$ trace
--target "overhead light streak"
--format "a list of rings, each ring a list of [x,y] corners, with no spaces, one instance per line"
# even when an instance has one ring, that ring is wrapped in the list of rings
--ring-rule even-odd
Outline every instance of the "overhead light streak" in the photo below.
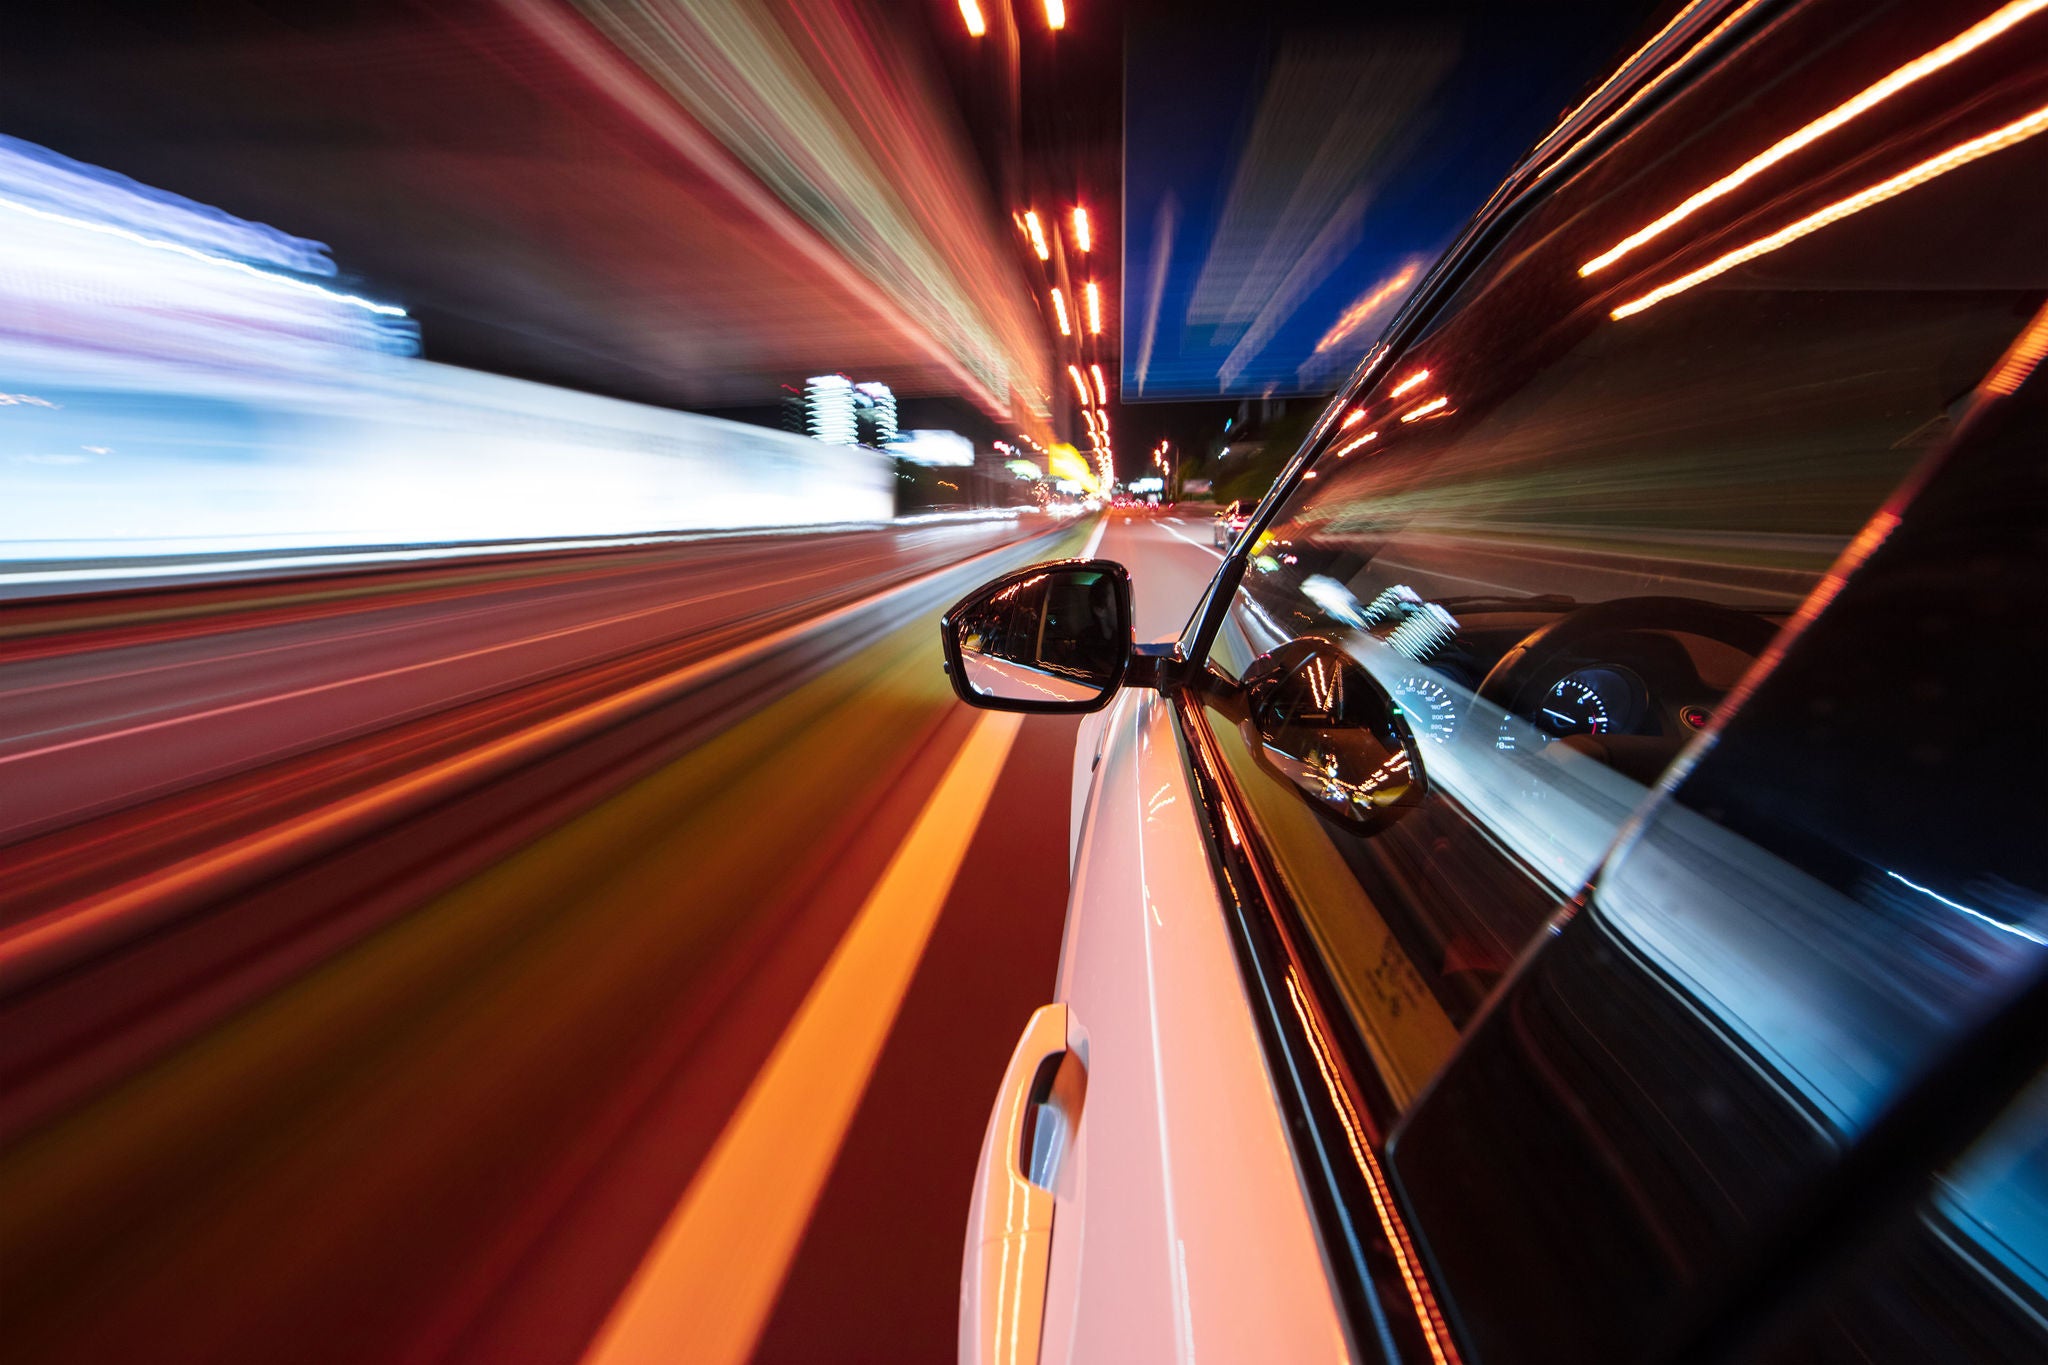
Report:
[[[1365,408],[1356,406],[1342,420],[1340,424],[1341,428],[1348,428],[1355,425],[1365,417]]]
[[[1089,216],[1085,208],[1077,205],[1072,212],[1072,222],[1073,232],[1078,250],[1085,254],[1092,250],[1092,239]]]
[[[1831,224],[1905,192],[1965,164],[2014,145],[2048,129],[2048,107],[2044,107],[2012,123],[1959,144],[1903,172],[1838,201],[1767,236],[1750,243],[1610,311],[1611,318],[1619,320],[1641,312],[1736,267],[1781,248]]]
[[[1059,30],[1064,28],[1066,21],[1066,13],[1064,0],[1045,0],[1044,8],[1048,27],[1054,30]]]
[[[1579,268],[1582,278],[1597,272],[1790,156],[1840,128],[1901,91],[1985,45],[2048,6],[2048,0],[2015,0],[1954,38],[1897,69],[1848,100],[1784,138],[1722,178],[1709,185]]]
[[[968,31],[972,37],[980,38],[986,34],[986,19],[977,0],[960,0],[959,7]]]
[[[1427,369],[1422,369],[1409,376],[1392,390],[1389,396],[1393,398],[1401,397],[1419,386],[1429,378],[1431,372]]]
[[[1096,400],[1100,403],[1107,404],[1105,379],[1099,364],[1092,362],[1089,368],[1093,378],[1096,392]]]
[[[1380,434],[1376,429],[1365,433],[1332,452],[1334,458],[1342,458],[1357,449],[1377,439]]]
[[[1102,331],[1100,293],[1096,283],[1092,279],[1083,285],[1090,333],[1099,335]]]
[[[1042,261],[1049,261],[1049,246],[1039,217],[1034,210],[1027,210],[1025,214],[1025,226],[1037,258]]]
[[[1084,408],[1092,402],[1092,398],[1087,381],[1076,364],[1069,364],[1067,368]]]
[[[1058,287],[1052,287],[1051,292],[1051,299],[1055,312],[1061,336],[1071,336],[1072,332],[1062,292]]]
[[[1404,423],[1410,423],[1443,410],[1448,406],[1448,398],[1441,395],[1401,415],[1399,420]]]

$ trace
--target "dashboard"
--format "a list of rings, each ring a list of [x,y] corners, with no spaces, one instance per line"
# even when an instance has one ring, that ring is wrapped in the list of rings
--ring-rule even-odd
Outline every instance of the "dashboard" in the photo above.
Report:
[[[1364,626],[1414,665],[1383,675],[1382,681],[1411,734],[1423,744],[1450,744],[1466,726],[1480,725],[1499,753],[1528,752],[1561,743],[1646,783],[1655,777],[1687,742],[1710,724],[1717,708],[1774,634],[1778,623],[1767,615],[1685,599],[1642,599],[1534,612],[1519,604],[1475,603],[1476,610],[1416,601]],[[1434,608],[1427,634],[1405,627],[1420,607]],[[1475,696],[1494,705],[1475,708]]]

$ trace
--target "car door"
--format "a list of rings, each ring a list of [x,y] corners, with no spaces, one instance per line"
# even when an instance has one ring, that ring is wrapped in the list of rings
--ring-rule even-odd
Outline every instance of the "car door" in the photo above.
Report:
[[[1636,1033],[1570,1035],[1574,1046],[1621,1039],[1670,1072],[1692,1110],[1643,1108],[1636,1070],[1601,1073],[1624,1113],[1722,1146],[1719,1178],[1751,1208],[1790,1208],[1837,1167],[1825,1133],[1702,1081],[1753,1044],[1727,1031],[1648,1027],[1693,1016],[1627,995],[1647,979],[1588,949],[1587,889],[1616,845],[1734,724],[1787,643],[1895,523],[1899,491],[1947,451],[2019,354],[2042,299],[2044,140],[2010,132],[2048,101],[2040,65],[2018,39],[1955,44],[1981,16],[1902,4],[1816,4],[1710,10],[1563,150],[1525,171],[1405,314],[1225,569],[1206,628],[1186,640],[1204,680],[1166,700],[1120,700],[1085,824],[1061,977],[1069,1049],[1089,1071],[1055,1192],[1043,1359],[1303,1358],[1250,1348],[1260,1325],[1310,1324],[1298,1350],[1392,1360],[1653,1359],[1700,1343],[1767,1241],[1712,1238],[1733,1197],[1688,1221],[1682,1189],[1581,1176],[1630,1169],[1615,1141],[1527,1047],[1491,1072],[1476,1067],[1515,993],[1576,962],[1579,994],[1547,1007],[1571,1019],[1598,1005],[1640,1022]],[[1490,1171],[1488,1143],[1517,1138],[1515,1104],[1481,1105],[1469,1074],[1551,1089],[1525,1158]],[[1916,61],[1913,94],[1860,121],[1828,114]],[[1948,798],[2010,843],[1998,804],[1966,791]],[[1652,1291],[1692,1245],[1704,1248],[1675,1299]],[[1772,149],[1822,122],[1825,148],[1805,158]],[[1289,1275],[1262,1281],[1254,1264],[1268,1242]],[[1962,1046],[1983,1020],[1957,1020],[1937,1048]]]
[[[2048,1050],[2048,730],[2028,688],[2048,662],[2048,625],[2028,586],[2048,582],[2048,399],[2038,378],[2021,394],[1980,388],[1957,435],[1833,572],[1724,720],[1637,818],[1537,955],[1492,999],[1451,1062],[1389,1135],[1390,1168],[1465,1338],[1481,1359],[2039,1360],[2048,1352],[2048,1159],[2040,1128]]]
[[[1897,521],[1898,502],[1986,404],[1997,376],[2038,343],[2047,141],[2008,132],[2048,100],[2044,69],[2022,42],[1970,38],[1977,15],[1903,7],[1813,3],[1705,35],[1689,70],[1630,107],[1627,132],[1548,168],[1548,183],[1483,227],[1322,431],[1305,470],[1255,521],[1198,689],[1180,711],[1192,768],[1224,814],[1211,856],[1245,895],[1239,953],[1331,1280],[1360,1354],[1517,1360],[1655,1358],[1700,1324],[1664,1321],[1642,1277],[1697,1242],[1704,1280],[1746,1274],[1761,1243],[1712,1241],[1667,1188],[1573,1183],[1582,1166],[1608,1170],[1622,1160],[1567,1088],[1540,1155],[1486,1182],[1487,1149],[1445,1108],[1450,1064],[1480,1047],[1508,989],[1586,935],[1574,913],[1612,849],[1711,746],[1802,623]],[[1815,1130],[1768,1125],[1733,1094],[1708,1089],[1686,1132],[1724,1144],[1747,1208],[1791,1208],[1834,1163],[1766,1161],[1786,1143],[1840,1153]],[[1618,1258],[1601,1249],[1606,1207],[1553,1208],[1509,1257],[1488,1249],[1515,1206],[1598,1191],[1639,1220]],[[1647,1015],[1631,1041],[1689,1085],[1727,1060],[1725,1036],[1650,1032]],[[1861,123],[1828,112],[1918,61],[1915,97]],[[2026,842],[2025,826],[1983,790],[1951,793],[1994,841]],[[1632,979],[1596,955],[1571,1009],[1624,1005]],[[1824,158],[1776,156],[1735,183],[1715,179],[1814,125],[1832,140]],[[1782,979],[1773,998],[1814,1007],[1806,1027],[1848,1010],[1842,1000]],[[1422,1172],[1442,1176],[1429,1190],[1485,1188],[1487,1199],[1429,1204]],[[1478,1292],[1450,1248],[1465,1245],[1495,1276]],[[1564,1303],[1584,1308],[1571,1334],[1546,1335],[1541,1323]],[[1641,234],[1707,186],[1715,205]],[[1489,1109],[1488,1143],[1514,1130],[1516,1109]],[[1958,1047],[1977,1025],[1957,1014],[1940,1037]],[[1552,1064],[1523,1052],[1523,1091]],[[1712,1314],[1725,1301],[1708,1294],[1684,1310]]]

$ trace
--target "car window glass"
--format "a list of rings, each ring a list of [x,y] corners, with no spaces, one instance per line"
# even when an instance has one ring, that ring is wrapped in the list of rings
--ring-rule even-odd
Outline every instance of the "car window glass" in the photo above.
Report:
[[[1881,111],[1830,131],[1827,156],[1781,158],[1667,229],[1627,246],[1665,213],[1970,22],[1905,6],[1832,5],[1802,11],[1801,22],[1829,33],[1828,61],[1810,63],[1812,33],[1783,31],[1697,84],[1583,172],[1560,177],[1329,433],[1312,469],[1259,536],[1208,665],[1233,680],[1286,642],[1317,638],[1344,655],[1400,709],[1425,794],[1399,821],[1364,834],[1329,815],[1266,760],[1238,714],[1216,716],[1219,743],[1376,1060],[1411,1094],[1535,930],[1593,872],[1624,822],[1908,471],[1953,432],[1980,381],[2048,294],[2048,137],[2033,137],[2048,83],[2019,42],[1981,44]]]
[[[1975,1147],[1940,1180],[1929,1215],[1942,1231],[1966,1243],[1974,1260],[1997,1266],[2007,1280],[2022,1288],[2043,1328],[2036,1340],[2048,1344],[2048,1073],[2034,1083]]]

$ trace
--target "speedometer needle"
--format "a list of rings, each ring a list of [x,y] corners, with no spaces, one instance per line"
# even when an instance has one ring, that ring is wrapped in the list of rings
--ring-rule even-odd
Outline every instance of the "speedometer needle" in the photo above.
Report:
[[[1543,714],[1548,715],[1567,725],[1572,725],[1578,723],[1573,717],[1559,713],[1553,709],[1546,707],[1542,709]]]

